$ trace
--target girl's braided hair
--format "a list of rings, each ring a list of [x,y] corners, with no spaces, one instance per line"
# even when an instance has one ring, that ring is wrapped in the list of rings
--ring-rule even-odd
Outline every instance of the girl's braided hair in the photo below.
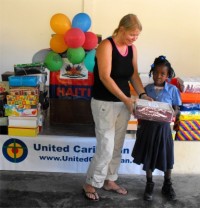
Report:
[[[168,67],[168,78],[170,79],[175,77],[175,73],[172,67],[171,66],[170,62],[167,60],[165,56],[162,55],[160,56],[156,58],[155,58],[154,62],[151,66],[151,67],[149,74],[150,78],[153,73],[156,67],[159,66],[163,65]]]

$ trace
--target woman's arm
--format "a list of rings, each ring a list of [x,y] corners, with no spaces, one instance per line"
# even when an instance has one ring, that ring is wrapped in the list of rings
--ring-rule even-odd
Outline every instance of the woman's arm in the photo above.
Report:
[[[96,54],[98,64],[99,74],[100,79],[104,85],[109,91],[123,102],[125,103],[125,104],[131,113],[133,109],[132,103],[132,99],[126,96],[117,85],[113,79],[111,77],[112,59],[112,46],[109,40],[105,40],[101,42],[97,49]]]
[[[148,97],[145,93],[145,91],[142,83],[138,73],[137,55],[137,51],[135,46],[134,45],[132,46],[133,52],[133,62],[134,72],[132,76],[130,81],[132,85],[136,91],[138,95],[142,95],[138,97],[149,100],[152,100],[152,98]]]

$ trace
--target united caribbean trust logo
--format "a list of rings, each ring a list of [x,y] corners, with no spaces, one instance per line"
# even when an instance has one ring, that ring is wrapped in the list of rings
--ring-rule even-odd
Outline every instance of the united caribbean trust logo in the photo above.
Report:
[[[15,163],[19,163],[21,162],[27,157],[28,153],[28,149],[25,143],[20,140],[15,138],[12,138],[8,140],[3,144],[2,150],[4,157],[9,161]]]

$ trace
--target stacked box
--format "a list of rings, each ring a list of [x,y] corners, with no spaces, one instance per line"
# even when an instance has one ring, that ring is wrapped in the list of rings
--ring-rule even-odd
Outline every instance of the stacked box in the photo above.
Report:
[[[176,134],[176,140],[183,141],[200,141],[200,131],[187,131],[179,130]]]
[[[8,135],[11,136],[25,136],[36,137],[39,132],[39,128],[38,121],[40,117],[40,109],[39,96],[40,92],[38,82],[38,77],[36,76],[15,76],[13,77],[9,77],[10,91],[8,96],[7,94],[7,103],[5,106],[5,113],[8,117]]]
[[[137,99],[135,105],[135,117],[139,119],[156,121],[161,122],[171,122],[173,118],[174,111],[172,107],[169,103],[160,102],[156,101],[150,101],[142,99]]]

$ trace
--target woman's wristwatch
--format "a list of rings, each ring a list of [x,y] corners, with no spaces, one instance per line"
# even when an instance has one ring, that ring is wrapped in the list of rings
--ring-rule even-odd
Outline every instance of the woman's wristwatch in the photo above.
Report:
[[[139,94],[139,98],[143,97],[141,96],[144,95],[146,94],[147,96],[146,92],[141,93]]]

